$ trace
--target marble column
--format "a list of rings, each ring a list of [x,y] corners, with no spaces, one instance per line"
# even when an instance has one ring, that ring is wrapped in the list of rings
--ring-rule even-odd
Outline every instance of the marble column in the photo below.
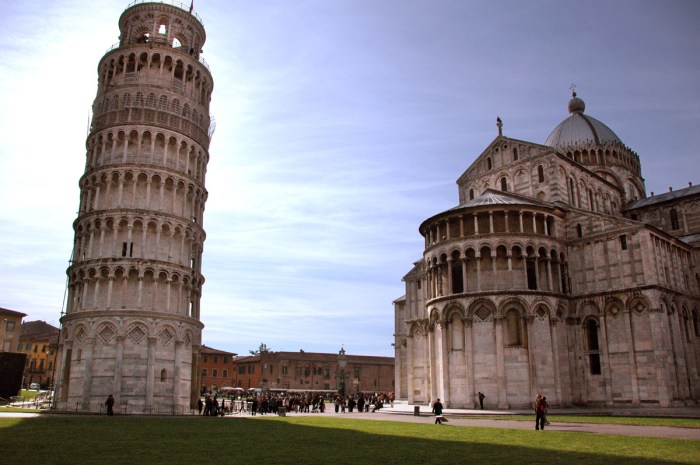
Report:
[[[497,405],[499,409],[507,409],[509,408],[507,396],[507,390],[506,386],[507,382],[506,378],[505,361],[505,351],[503,333],[503,318],[499,317],[494,317],[494,325],[496,350],[497,372],[498,396],[498,403]]]

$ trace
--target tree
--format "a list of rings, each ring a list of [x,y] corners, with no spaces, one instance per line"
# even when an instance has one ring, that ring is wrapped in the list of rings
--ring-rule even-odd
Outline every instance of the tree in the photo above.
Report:
[[[261,343],[258,349],[259,350],[251,350],[249,351],[251,355],[260,355],[264,353],[268,353],[272,351],[263,343]]]

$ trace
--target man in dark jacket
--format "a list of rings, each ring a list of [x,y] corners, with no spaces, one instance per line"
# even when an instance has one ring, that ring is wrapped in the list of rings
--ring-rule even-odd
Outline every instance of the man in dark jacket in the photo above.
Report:
[[[433,405],[432,411],[436,414],[435,424],[442,424],[442,418],[443,420],[442,414],[443,406],[439,398],[438,398],[436,402]]]

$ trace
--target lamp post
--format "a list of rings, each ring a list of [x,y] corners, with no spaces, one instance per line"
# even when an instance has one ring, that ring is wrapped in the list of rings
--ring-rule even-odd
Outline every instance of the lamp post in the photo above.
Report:
[[[338,382],[338,390],[340,394],[344,396],[346,391],[345,369],[347,364],[344,348],[341,347],[338,356],[338,365],[339,369]]]

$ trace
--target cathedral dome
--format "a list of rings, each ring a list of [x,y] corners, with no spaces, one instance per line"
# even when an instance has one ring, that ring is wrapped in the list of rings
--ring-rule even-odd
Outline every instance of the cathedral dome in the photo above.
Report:
[[[563,121],[554,129],[546,140],[545,145],[553,147],[573,146],[588,143],[603,144],[609,142],[622,143],[618,136],[606,125],[593,117],[584,114],[585,106],[584,100],[577,98],[575,91],[572,98],[568,104],[568,109],[571,115]]]

